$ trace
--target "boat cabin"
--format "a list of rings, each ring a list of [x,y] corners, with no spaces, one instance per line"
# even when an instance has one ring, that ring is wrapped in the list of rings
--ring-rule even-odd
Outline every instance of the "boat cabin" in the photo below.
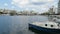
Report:
[[[53,29],[53,28],[58,29],[60,25],[58,23],[52,22],[46,21],[48,22],[36,22],[32,24],[40,27],[50,28]]]

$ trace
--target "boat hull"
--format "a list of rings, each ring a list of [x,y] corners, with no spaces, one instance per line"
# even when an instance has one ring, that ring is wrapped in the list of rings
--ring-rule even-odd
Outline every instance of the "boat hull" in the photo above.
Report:
[[[41,31],[52,33],[60,33],[60,29],[56,29],[46,28],[38,26],[31,24],[29,24],[29,28],[33,28],[38,30]]]

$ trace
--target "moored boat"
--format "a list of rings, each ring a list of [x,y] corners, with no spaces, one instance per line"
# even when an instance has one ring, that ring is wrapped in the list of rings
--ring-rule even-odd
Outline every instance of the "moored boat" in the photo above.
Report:
[[[59,33],[60,33],[60,24],[55,22],[47,21],[45,22],[39,22],[29,23],[29,27],[31,27],[38,30],[48,32]]]

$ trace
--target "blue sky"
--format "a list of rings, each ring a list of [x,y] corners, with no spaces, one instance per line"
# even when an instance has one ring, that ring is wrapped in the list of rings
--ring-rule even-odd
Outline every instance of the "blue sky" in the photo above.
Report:
[[[41,13],[47,11],[50,7],[54,6],[57,7],[58,0],[0,0],[0,8],[2,9],[6,8],[4,9],[8,9],[13,10],[11,9],[20,10],[33,10]]]

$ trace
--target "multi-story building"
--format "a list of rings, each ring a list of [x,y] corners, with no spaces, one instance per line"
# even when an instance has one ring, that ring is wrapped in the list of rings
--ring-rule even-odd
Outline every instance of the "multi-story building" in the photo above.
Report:
[[[58,5],[58,14],[60,14],[60,0],[59,0]]]
[[[54,14],[54,6],[52,6],[49,11],[49,14]]]

